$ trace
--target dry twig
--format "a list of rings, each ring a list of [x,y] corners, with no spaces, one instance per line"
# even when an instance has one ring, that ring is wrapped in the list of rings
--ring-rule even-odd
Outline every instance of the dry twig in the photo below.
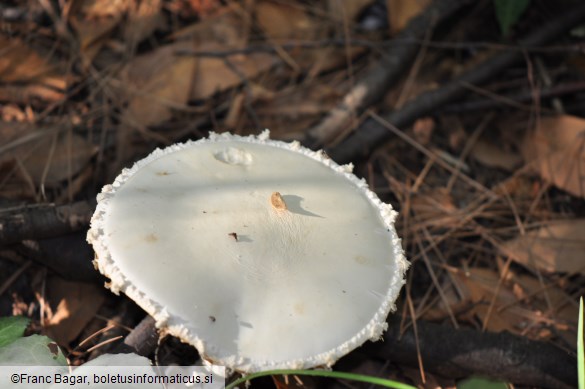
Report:
[[[508,67],[524,58],[522,49],[543,45],[585,20],[585,4],[579,4],[542,26],[537,26],[535,31],[520,41],[518,50],[499,53],[489,58],[477,66],[437,89],[422,94],[398,111],[391,112],[383,117],[385,121],[399,128],[407,126],[414,122],[417,118],[431,114],[441,106],[461,98],[469,90],[464,85],[479,85],[491,79]],[[339,163],[346,163],[370,154],[373,149],[378,147],[391,138],[391,133],[379,123],[372,119],[367,119],[360,128],[342,142],[334,147],[326,150],[328,154]]]

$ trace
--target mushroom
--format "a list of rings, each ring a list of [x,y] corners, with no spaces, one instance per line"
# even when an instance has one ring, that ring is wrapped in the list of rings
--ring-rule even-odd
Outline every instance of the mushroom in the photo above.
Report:
[[[309,150],[299,144],[270,140],[268,130],[259,135],[246,137],[211,133],[209,138],[159,149],[124,171],[98,195],[98,204],[87,236],[96,253],[95,266],[111,280],[107,286],[115,293],[123,292],[155,318],[158,327],[194,346],[205,360],[245,373],[281,368],[294,369],[328,366],[369,339],[377,340],[387,327],[386,320],[404,282],[404,274],[408,266],[394,226],[396,212],[369,190],[367,184],[351,173],[352,165],[339,166],[323,153]]]

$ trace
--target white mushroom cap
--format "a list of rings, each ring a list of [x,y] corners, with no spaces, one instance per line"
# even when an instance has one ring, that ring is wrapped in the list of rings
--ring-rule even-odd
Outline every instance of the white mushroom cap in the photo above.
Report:
[[[266,131],[256,138],[212,133],[209,138],[159,149],[120,174],[112,185],[104,186],[87,237],[96,252],[95,263],[100,272],[112,280],[108,287],[115,293],[122,291],[154,317],[159,327],[195,346],[204,359],[244,373],[279,368],[307,368],[331,364],[369,339],[377,340],[386,328],[386,319],[404,282],[404,274],[408,266],[394,227],[395,212],[368,189],[367,184],[353,175],[350,166],[340,166],[319,152],[313,152],[297,144],[270,140]]]

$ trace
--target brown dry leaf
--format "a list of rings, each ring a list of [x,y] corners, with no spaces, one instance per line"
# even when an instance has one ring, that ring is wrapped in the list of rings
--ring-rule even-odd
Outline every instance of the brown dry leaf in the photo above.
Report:
[[[451,149],[455,150],[462,151],[465,144],[466,144],[468,137],[463,124],[460,117],[454,116],[447,116],[440,119],[441,120],[442,127],[446,129],[447,133],[448,143]]]
[[[246,55],[238,55],[230,56],[223,59],[219,58],[197,57],[194,82],[190,98],[196,100],[204,100],[216,93],[235,87],[267,70],[275,64],[277,60],[275,56],[262,53],[254,53]],[[245,22],[241,17],[232,12],[223,14],[217,17],[208,19],[198,24],[191,31],[195,44],[193,48],[200,51],[223,51],[240,48],[246,46]]]
[[[49,87],[59,90],[65,90],[68,84],[67,79],[63,72],[59,70],[59,64],[55,63],[49,56],[44,56],[33,49],[20,39],[15,37],[10,37],[0,34],[0,46],[2,49],[2,55],[0,55],[0,82],[5,83],[15,83],[34,82],[40,84],[45,87]]]
[[[164,16],[162,13],[162,0],[149,0],[147,1],[135,1],[129,4],[128,9],[128,19],[126,23],[124,23],[124,36],[125,40],[132,47],[149,36],[158,28],[164,25]]]
[[[498,184],[494,187],[494,191],[496,194],[505,196],[508,195],[518,200],[533,199],[540,190],[539,182],[535,183],[531,178],[521,175],[515,175]]]
[[[235,87],[265,71],[272,67],[276,62],[276,57],[267,54],[257,53],[243,56],[234,56],[229,59],[230,65],[226,64],[225,60],[212,58],[202,58],[198,60],[195,72],[195,80],[191,94],[191,98],[195,100],[202,100],[210,97],[215,93]]]
[[[224,121],[224,126],[231,129],[236,129],[241,118],[242,111],[244,107],[244,104],[246,100],[245,92],[239,92],[232,100]]]
[[[489,269],[473,268],[466,273],[457,273],[455,279],[459,284],[459,289],[472,300],[475,305],[473,312],[479,317],[482,322],[488,321],[487,329],[491,331],[498,332],[506,330],[514,333],[518,333],[519,329],[524,327],[526,321],[525,312],[516,305],[512,305],[517,301],[512,291],[503,284],[498,291],[494,307],[490,314],[489,307],[497,288],[500,278],[497,272]],[[511,305],[508,309],[500,311],[497,308],[504,305]]]
[[[77,33],[80,42],[82,59],[84,66],[88,66],[103,46],[110,34],[121,21],[127,10],[129,3],[124,0],[80,0],[75,3],[74,11],[70,13],[69,21]]]
[[[14,104],[7,104],[0,107],[0,120],[8,122],[24,122],[28,119],[27,115],[18,105]]]
[[[546,323],[555,326],[557,331],[569,344],[575,341],[575,333],[573,329],[577,327],[578,311],[578,306],[574,300],[557,285],[547,285],[545,288],[535,277],[524,275],[515,278],[515,285],[522,289],[524,295],[529,297],[525,300],[535,312],[536,318]]]
[[[102,304],[105,298],[102,288],[96,285],[85,283],[67,281],[57,277],[51,277],[47,284],[47,292],[49,299],[56,307],[53,314],[45,324],[47,335],[56,341],[59,345],[67,345],[79,336],[81,332],[85,327],[95,316]]]
[[[20,167],[15,160],[9,159],[11,160],[0,160],[0,194],[3,198],[10,199],[34,199],[36,194],[36,188],[31,182],[29,177],[20,169]]]
[[[394,35],[403,29],[409,21],[423,11],[427,7],[431,0],[387,0],[387,4],[391,34]]]
[[[585,219],[551,221],[534,231],[530,231],[524,235],[504,243],[502,247],[503,252],[519,263],[531,268],[535,267],[548,272],[559,272],[573,274],[580,273],[585,275]]]
[[[308,72],[308,77],[316,77],[318,74],[329,71],[341,66],[346,66],[349,61],[362,54],[366,51],[366,47],[354,46],[349,45],[343,48],[337,47],[327,47],[320,50],[315,50],[311,51],[308,65],[312,67]],[[339,21],[338,26],[338,34],[346,34],[347,31],[352,31],[360,13],[365,7],[372,3],[372,0],[360,0],[348,1],[328,0],[328,16],[335,21]],[[316,38],[326,38],[326,29],[320,28],[316,33]],[[323,23],[317,22],[318,27]]]
[[[357,18],[362,10],[367,6],[373,2],[373,0],[356,0],[350,1],[328,0],[328,12],[331,17],[335,20],[341,21],[350,28]]]
[[[0,86],[0,101],[5,101],[17,104],[23,104],[27,105],[33,103],[39,99],[48,102],[54,102],[63,100],[65,97],[65,93],[43,85],[37,84],[17,85],[8,85]]]
[[[124,87],[123,92],[129,101],[128,106],[124,112],[122,118],[123,122],[135,127],[149,126],[158,124],[170,118],[172,114],[171,108],[181,107],[186,104],[190,96],[197,59],[192,57],[175,56],[175,52],[180,49],[191,48],[191,43],[178,42],[173,44],[162,46],[152,52],[136,57],[120,73],[121,83]]]
[[[40,130],[33,126],[23,123],[12,123],[0,122],[0,145],[4,145],[0,154],[0,165],[8,176],[3,176],[3,179],[20,176],[31,182],[27,185],[37,186],[41,184],[48,186],[54,186],[70,177],[75,176],[86,166],[97,151],[97,147],[76,134],[60,134],[54,131],[46,130]]]
[[[567,115],[554,117],[542,118],[538,127],[534,132],[527,134],[522,146],[522,152],[525,159],[540,175],[543,179],[572,194],[579,197],[585,197],[585,119]]]
[[[300,116],[313,115],[321,115],[328,112],[331,108],[331,104],[328,104],[321,101],[316,101],[309,99],[292,104],[287,104],[282,98],[273,103],[269,102],[267,104],[263,105],[256,110],[257,114],[262,115],[276,115],[296,119]]]
[[[288,64],[296,70],[308,68],[307,72],[310,78],[325,71],[347,64],[348,57],[353,58],[366,50],[362,47],[349,47],[345,48],[331,47],[325,47],[319,50],[305,50],[301,49],[293,50],[289,53],[279,49],[278,41],[311,40],[325,39],[328,34],[329,28],[323,21],[311,15],[308,9],[298,5],[267,1],[261,1],[256,5],[255,12],[258,23],[269,40],[274,43],[276,50]],[[343,21],[343,15],[352,20],[367,1],[360,0],[349,2],[332,2],[330,11],[335,19],[337,15]]]
[[[504,169],[508,171],[511,171],[520,164],[523,160],[522,156],[521,156],[494,144],[486,139],[478,139],[472,147],[470,155],[479,162],[486,166]]]
[[[172,33],[168,38],[175,40],[184,40],[191,39],[200,44],[204,44],[208,42],[218,44],[232,48],[240,48],[245,44],[247,34],[245,18],[229,10],[224,9],[215,15],[208,18],[203,21],[186,26]],[[196,46],[195,49],[200,49]]]
[[[165,8],[168,11],[176,17],[178,16],[185,19],[190,19],[197,18],[204,21],[209,16],[214,14],[224,6],[222,0],[174,0],[172,1],[166,1]]]
[[[212,18],[184,29],[174,35],[179,41],[158,48],[154,51],[140,56],[131,61],[120,73],[120,82],[125,99],[129,101],[128,106],[123,115],[123,121],[134,127],[141,127],[155,125],[169,119],[172,115],[172,108],[181,109],[190,99],[205,100],[217,92],[232,88],[270,68],[277,61],[274,56],[260,53],[256,54],[230,56],[225,59],[193,56],[178,56],[176,52],[193,50],[209,52],[222,51],[242,47],[245,42],[242,37],[242,19],[232,13],[225,13],[218,17]]]
[[[435,120],[430,117],[424,117],[416,120],[413,125],[413,132],[415,140],[422,145],[426,146],[430,143],[433,132],[436,126]]]
[[[452,196],[443,188],[435,188],[427,192],[415,194],[411,200],[411,208],[414,214],[416,225],[420,224],[443,227],[447,227],[456,225],[460,222],[461,216],[458,209],[454,203]]]
[[[431,321],[439,321],[450,317],[450,310],[456,317],[458,316],[464,318],[467,312],[473,304],[469,295],[460,295],[458,291],[451,282],[451,278],[443,278],[441,286],[443,296],[441,298],[435,307],[427,309],[428,308],[423,309],[419,308],[423,313],[421,318]],[[454,282],[458,285],[457,281]]]
[[[275,97],[275,93],[256,83],[250,83],[246,91],[243,91],[236,94],[232,100],[224,121],[224,126],[237,131],[241,122],[242,124],[242,114],[244,110],[245,104],[252,104],[257,101],[269,101]]]
[[[346,66],[348,62],[348,57],[350,61],[367,50],[363,47],[355,46],[345,48],[327,47],[320,50],[314,50],[308,53],[309,55],[299,63],[304,68],[309,66],[308,77],[312,78],[322,73],[333,70],[341,66]]]
[[[337,103],[339,99],[338,91],[343,89],[343,85],[335,89],[327,87],[318,82],[312,82],[300,87],[281,89],[277,89],[276,93],[268,99],[259,104],[254,107],[256,113],[264,125],[271,130],[271,134],[278,139],[302,139],[307,129],[324,114],[328,113]]]
[[[318,25],[307,13],[302,7],[294,6],[290,4],[267,1],[260,1],[255,8],[256,16],[258,23],[266,35],[270,39],[312,39],[316,37],[316,30]]]

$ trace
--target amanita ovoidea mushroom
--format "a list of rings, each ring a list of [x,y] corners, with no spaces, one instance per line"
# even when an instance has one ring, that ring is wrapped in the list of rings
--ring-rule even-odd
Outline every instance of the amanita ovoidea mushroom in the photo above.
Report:
[[[209,138],[159,149],[120,174],[112,185],[104,186],[87,236],[96,253],[95,263],[100,272],[110,278],[109,288],[116,293],[122,291],[156,319],[157,326],[195,346],[204,359],[241,372],[251,372],[277,368],[306,368],[331,364],[369,339],[377,340],[387,326],[386,319],[403,284],[407,264],[394,226],[395,212],[368,189],[367,184],[353,175],[350,166],[339,166],[322,153],[309,150],[297,144],[270,140],[266,131],[257,137],[212,133]]]

